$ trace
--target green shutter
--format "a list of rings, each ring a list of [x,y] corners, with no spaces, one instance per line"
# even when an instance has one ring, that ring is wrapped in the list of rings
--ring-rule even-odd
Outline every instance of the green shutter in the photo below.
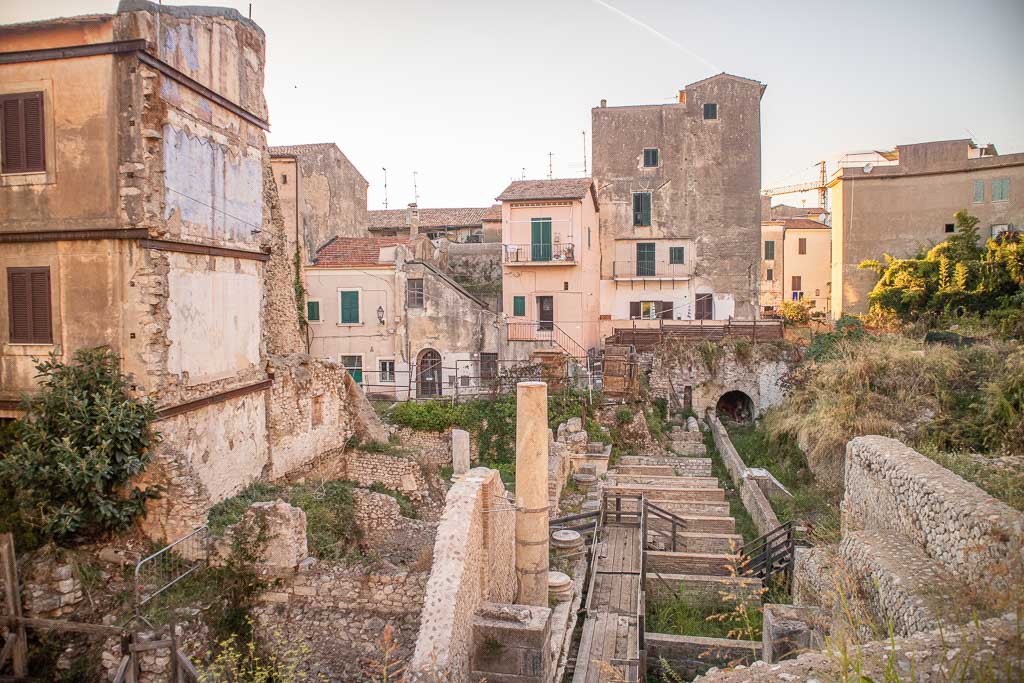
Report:
[[[359,308],[359,291],[345,291],[341,293],[341,322],[345,324],[360,323]]]
[[[652,277],[656,275],[656,247],[655,243],[638,243],[636,246],[636,252],[637,256],[636,263],[636,275],[642,277]]]
[[[633,202],[634,226],[642,226],[646,227],[651,225],[651,193],[647,192],[638,192],[633,194]]]
[[[307,301],[307,321],[320,321],[319,306],[319,301]]]
[[[670,247],[670,264],[683,264],[685,259],[685,247]]]
[[[764,260],[774,260],[775,256],[775,241],[764,241]]]
[[[526,303],[525,296],[515,296],[513,299],[513,315],[517,317],[522,317],[526,315]]]
[[[531,256],[533,261],[550,261],[552,257],[552,241],[551,230],[552,222],[550,218],[533,218],[531,221]]]
[[[985,184],[983,180],[974,180],[974,195],[973,199],[974,203],[984,203],[985,189]]]

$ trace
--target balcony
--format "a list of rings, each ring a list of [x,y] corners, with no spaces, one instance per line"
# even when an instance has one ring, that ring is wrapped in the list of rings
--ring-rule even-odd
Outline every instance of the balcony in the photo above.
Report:
[[[504,264],[511,266],[523,265],[538,266],[554,266],[575,265],[575,248],[573,243],[535,244],[507,244],[503,244]]]
[[[683,263],[670,263],[666,261],[614,261],[613,266],[613,279],[620,281],[641,281],[660,280],[664,281],[687,280],[693,276],[693,262]]]

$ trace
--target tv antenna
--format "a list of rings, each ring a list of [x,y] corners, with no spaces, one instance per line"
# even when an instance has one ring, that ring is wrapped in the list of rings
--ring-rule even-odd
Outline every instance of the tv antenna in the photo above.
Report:
[[[418,206],[419,199],[418,192],[417,178],[418,174],[417,171],[413,171],[414,196],[414,200]]]
[[[585,178],[588,174],[587,172],[586,135],[586,131],[582,130],[581,132],[583,140],[583,174]]]
[[[387,180],[387,171],[386,167],[382,167],[383,172],[384,176],[384,199],[383,203],[384,209],[388,208]]]
[[[548,152],[549,162],[549,169],[548,178],[549,180],[553,179],[553,152]]]

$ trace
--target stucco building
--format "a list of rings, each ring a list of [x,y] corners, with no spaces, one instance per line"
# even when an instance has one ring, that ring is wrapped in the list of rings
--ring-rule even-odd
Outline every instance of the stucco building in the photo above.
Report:
[[[604,101],[592,111],[593,135],[593,174],[600,204],[602,265],[600,286],[601,314],[609,333],[617,322],[640,318],[705,319],[754,318],[757,312],[760,259],[760,101],[766,86],[756,81],[724,73],[686,86],[675,103],[610,107]]]
[[[371,210],[367,212],[367,229],[370,234],[377,237],[412,236],[422,233],[432,239],[444,238],[457,242],[485,242],[484,217],[493,211],[488,207],[420,208],[412,202],[404,209]],[[493,239],[493,230],[486,234]]]
[[[143,478],[165,486],[163,496],[152,504],[144,524],[153,537],[174,538],[202,523],[211,504],[233,494],[254,479],[277,476],[343,444],[353,430],[343,372],[336,366],[304,358],[294,297],[292,256],[287,249],[266,141],[267,109],[263,94],[265,37],[261,28],[232,9],[160,6],[141,0],[122,0],[116,14],[93,15],[1,27],[0,97],[4,129],[0,181],[0,404],[4,416],[17,416],[17,399],[35,389],[34,362],[51,354],[66,362],[82,347],[106,345],[118,353],[138,392],[155,400],[161,441]]]
[[[334,142],[270,147],[272,167],[278,190],[289,246],[293,248],[297,241],[301,242],[301,263],[308,264],[318,249],[334,236],[360,237],[366,235],[368,182]]]
[[[805,218],[784,219],[762,222],[762,252],[760,298],[763,314],[771,314],[784,301],[802,300],[812,302],[814,311],[826,312],[830,311],[831,243],[831,228],[823,223]]]
[[[979,146],[969,139],[902,145],[887,151],[847,155],[829,181],[831,192],[833,236],[832,259],[832,307],[834,315],[866,313],[868,306],[868,296],[877,278],[872,271],[857,269],[860,262],[869,259],[881,259],[884,253],[896,257],[907,257],[944,240],[955,230],[953,214],[962,208],[980,219],[979,227],[982,238],[1024,224],[1024,153],[998,155],[993,145]]]
[[[525,360],[537,349],[554,345],[579,360],[600,343],[599,329],[601,248],[596,188],[590,178],[514,181],[496,198],[501,202],[503,259],[502,274],[502,307],[506,317],[507,351],[509,359]]]
[[[313,355],[338,361],[364,389],[368,396],[398,400],[472,394],[486,389],[498,372],[499,327],[497,315],[437,267],[438,250],[424,235],[417,238],[334,238],[316,254],[313,264],[305,268],[307,292],[308,346]]]

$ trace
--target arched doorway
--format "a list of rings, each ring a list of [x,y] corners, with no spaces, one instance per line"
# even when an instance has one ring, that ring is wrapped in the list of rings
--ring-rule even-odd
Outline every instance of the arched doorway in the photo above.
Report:
[[[441,356],[436,350],[428,348],[420,352],[417,363],[417,398],[429,398],[441,396]]]
[[[744,423],[752,422],[754,418],[754,405],[752,400],[746,393],[736,390],[732,390],[727,392],[720,397],[716,406],[716,413],[721,418],[725,417],[737,422]]]

